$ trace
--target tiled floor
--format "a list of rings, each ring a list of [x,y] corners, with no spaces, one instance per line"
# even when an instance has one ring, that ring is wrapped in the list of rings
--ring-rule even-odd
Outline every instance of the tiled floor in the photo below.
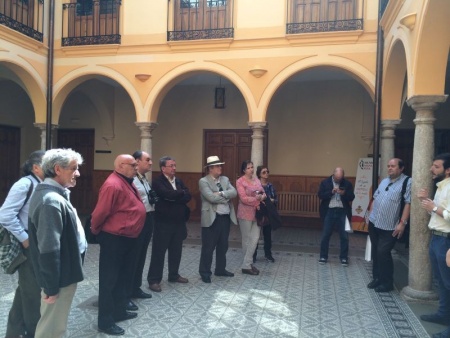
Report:
[[[319,266],[317,253],[320,240],[320,231],[283,228],[273,233],[275,263],[264,262],[262,252],[256,265],[261,271],[259,276],[242,275],[240,268],[242,258],[238,226],[231,229],[227,268],[237,274],[232,278],[213,276],[213,283],[203,284],[198,275],[198,265],[200,253],[200,237],[199,224],[193,223],[189,225],[189,235],[184,246],[180,273],[191,281],[187,284],[173,284],[163,280],[161,293],[154,293],[151,300],[138,300],[138,318],[118,324],[126,330],[125,337],[345,337],[428,337],[428,334],[408,305],[402,300],[397,292],[378,294],[366,288],[370,275],[370,264],[364,260],[365,236],[360,234],[350,235],[350,266],[345,268],[341,266],[338,259],[338,237],[335,233],[332,238],[329,263]],[[85,262],[86,279],[78,287],[69,320],[67,337],[106,337],[96,331],[97,311],[94,305],[98,288],[98,245],[90,245]],[[1,293],[0,298],[0,333],[5,332],[7,314],[10,308],[16,284],[15,276],[0,274]],[[143,289],[149,291],[144,281]]]

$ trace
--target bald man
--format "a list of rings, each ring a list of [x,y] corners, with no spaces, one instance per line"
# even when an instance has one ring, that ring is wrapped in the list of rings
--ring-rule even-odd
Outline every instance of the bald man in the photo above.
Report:
[[[117,157],[114,163],[114,171],[106,180],[100,189],[97,204],[92,214],[91,225],[92,233],[97,236],[100,247],[99,272],[99,297],[98,330],[110,335],[122,335],[126,332],[120,327],[115,323],[137,317],[136,313],[127,311],[128,301],[128,292],[131,287],[135,264],[131,264],[136,260],[138,237],[143,228],[146,216],[146,210],[138,191],[133,181],[137,173],[137,163],[133,156],[124,154]]]
[[[348,234],[345,230],[345,221],[347,216],[351,221],[351,214],[352,214],[350,202],[352,202],[355,197],[352,184],[344,178],[344,171],[342,167],[337,167],[331,176],[322,181],[319,189],[318,196],[321,200],[320,209],[320,216],[323,222],[323,231],[321,241],[320,256],[319,263],[323,264],[327,263],[328,259],[329,241],[334,227],[337,227],[340,237],[340,261],[343,267],[348,266]]]

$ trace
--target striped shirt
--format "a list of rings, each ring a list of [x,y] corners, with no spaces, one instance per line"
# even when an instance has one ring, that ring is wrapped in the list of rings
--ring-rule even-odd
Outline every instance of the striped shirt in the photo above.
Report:
[[[407,176],[402,173],[397,180],[392,181],[390,178],[385,178],[380,184],[373,196],[374,199],[372,212],[369,217],[369,221],[377,228],[390,231],[395,230],[395,228],[399,222],[401,217],[400,212],[402,197],[407,205],[411,203],[411,180],[409,178],[403,198],[401,195],[403,183]]]

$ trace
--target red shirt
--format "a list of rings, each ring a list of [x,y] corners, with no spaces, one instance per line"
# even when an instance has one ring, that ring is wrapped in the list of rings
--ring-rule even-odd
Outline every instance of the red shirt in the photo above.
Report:
[[[91,225],[92,233],[96,235],[101,231],[116,235],[133,238],[138,237],[144,225],[146,214],[146,210],[144,205],[135,186],[126,181],[126,179],[114,171],[104,183],[100,189],[98,201],[96,206],[92,214]]]

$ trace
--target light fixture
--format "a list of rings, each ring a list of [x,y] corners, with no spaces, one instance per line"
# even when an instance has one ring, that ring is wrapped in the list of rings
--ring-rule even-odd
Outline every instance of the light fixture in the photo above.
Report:
[[[224,109],[225,107],[225,87],[222,87],[221,82],[221,77],[219,77],[219,86],[215,88],[215,93],[214,108],[217,109]]]
[[[267,70],[262,68],[259,66],[253,66],[255,67],[249,70],[249,71],[254,77],[259,78],[264,75],[267,71]]]
[[[400,19],[400,23],[406,27],[410,30],[413,30],[416,22],[416,18],[417,14],[416,13],[412,13],[410,14],[409,14]]]
[[[140,73],[142,74],[135,74],[135,79],[136,77],[139,81],[144,82],[148,80],[151,76],[150,74],[144,74]]]

